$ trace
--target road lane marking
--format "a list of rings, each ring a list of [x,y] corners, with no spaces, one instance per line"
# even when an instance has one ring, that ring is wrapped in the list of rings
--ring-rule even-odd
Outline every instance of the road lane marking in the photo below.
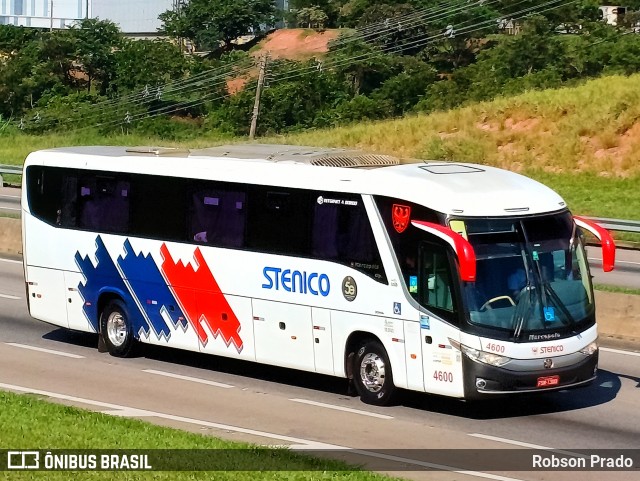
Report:
[[[532,449],[550,451],[575,457],[589,458],[590,456],[579,453],[563,450],[553,448],[519,441],[478,433],[472,433],[468,435],[470,436],[493,441],[517,446],[525,448]]]
[[[23,262],[21,261],[14,260],[10,259],[0,258],[0,262],[10,263],[15,264],[23,264]]]
[[[0,206],[0,210],[17,211],[21,211],[21,208],[15,208],[3,206]]]
[[[599,349],[602,351],[625,355],[640,357],[640,352],[627,351],[609,348],[601,347]]]
[[[625,264],[640,265],[640,262],[618,260],[617,260],[616,259],[615,264]],[[589,261],[598,262],[602,263],[602,260],[598,258],[588,258]]]
[[[0,197],[3,198],[17,199],[21,199],[21,196],[8,195],[4,194],[0,194]]]
[[[0,389],[4,389],[17,392],[36,394],[56,399],[105,408],[105,412],[122,414],[127,412],[146,417],[152,416],[173,421],[213,428],[226,431],[236,432],[293,443],[290,449],[303,450],[313,449],[320,450],[344,450],[365,456],[424,467],[425,468],[443,470],[471,476],[500,481],[522,481],[521,479],[513,478],[476,471],[463,470],[450,466],[436,464],[413,459],[389,455],[382,453],[357,449],[310,440],[223,424],[146,410],[73,396],[4,383],[0,383]]]
[[[354,409],[335,405],[322,403],[314,401],[294,398],[296,399],[290,399],[290,401],[331,409],[336,410],[362,415],[379,418],[380,419],[394,419],[392,416],[384,415],[376,413]]]
[[[0,298],[2,298],[12,300],[20,300],[21,298],[16,296],[4,294],[0,294]]]
[[[19,348],[41,352],[55,355],[77,359],[81,359],[86,358],[83,356],[60,351],[43,348],[27,345],[16,343],[5,343],[8,345]]]
[[[187,376],[161,371],[150,369],[144,369],[143,372],[159,375],[167,377],[189,381],[213,386],[223,388],[233,388],[233,385],[226,384],[213,381]]]
[[[552,448],[534,444],[522,442],[514,440],[487,435],[479,433],[472,433],[468,435],[470,436],[488,440],[514,445],[530,449],[550,450],[554,448]]]

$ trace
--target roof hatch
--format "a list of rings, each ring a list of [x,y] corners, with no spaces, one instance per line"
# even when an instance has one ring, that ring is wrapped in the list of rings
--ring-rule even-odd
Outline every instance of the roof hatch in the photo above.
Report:
[[[484,170],[480,168],[472,166],[460,164],[450,163],[444,163],[440,164],[427,164],[420,167],[422,169],[430,173],[435,174],[454,174],[473,173],[484,172]]]

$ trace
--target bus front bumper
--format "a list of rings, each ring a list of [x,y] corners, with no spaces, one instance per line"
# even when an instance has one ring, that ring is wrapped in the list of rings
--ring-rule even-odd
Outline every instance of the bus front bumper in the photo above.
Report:
[[[463,364],[465,383],[465,398],[472,399],[485,399],[489,396],[525,393],[538,393],[584,386],[589,384],[597,378],[598,356],[598,351],[576,363],[566,367],[537,370],[515,371],[474,361],[463,355]]]

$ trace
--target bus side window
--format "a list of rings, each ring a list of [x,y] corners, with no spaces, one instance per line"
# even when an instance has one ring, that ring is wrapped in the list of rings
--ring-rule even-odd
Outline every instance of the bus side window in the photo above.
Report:
[[[309,204],[310,200],[308,191],[301,189],[267,187],[269,186],[251,186],[248,195],[249,208],[247,224],[246,245],[249,249],[272,254],[280,254],[294,256],[309,256],[310,252]]]
[[[221,247],[244,247],[246,209],[246,196],[244,192],[220,189],[202,188],[194,191],[190,198],[190,218],[189,231],[191,240]]]
[[[451,320],[455,319],[449,314],[455,313],[454,298],[454,292],[452,280],[452,274],[447,251],[445,247],[431,243],[423,243],[421,247],[420,260],[419,285],[419,299],[421,304],[427,307],[434,308],[437,313],[444,314],[447,319]]]
[[[352,267],[380,282],[386,283],[386,276],[367,213],[360,197],[337,193],[318,193],[317,200],[312,204],[313,212],[311,248],[313,257],[336,262]],[[334,201],[328,203],[325,198]]]
[[[78,184],[77,176],[73,174],[67,174],[63,176],[62,183],[62,201],[58,212],[58,216],[56,224],[63,227],[76,227],[77,223],[77,206]]]
[[[126,180],[96,176],[88,176],[81,179],[79,183],[80,200],[79,205],[79,227],[86,229],[123,234],[128,233],[129,221],[129,209],[130,183]]]

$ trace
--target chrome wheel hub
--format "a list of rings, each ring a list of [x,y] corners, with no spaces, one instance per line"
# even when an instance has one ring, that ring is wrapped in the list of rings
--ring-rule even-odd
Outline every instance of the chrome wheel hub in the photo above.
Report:
[[[380,358],[377,354],[371,353],[367,353],[362,359],[360,367],[360,377],[365,388],[369,391],[375,393],[379,392],[383,387],[385,379],[385,365],[382,358]]]
[[[107,336],[111,344],[117,347],[122,346],[126,340],[127,336],[127,328],[125,320],[121,313],[117,312],[113,312],[108,317],[106,325]]]

